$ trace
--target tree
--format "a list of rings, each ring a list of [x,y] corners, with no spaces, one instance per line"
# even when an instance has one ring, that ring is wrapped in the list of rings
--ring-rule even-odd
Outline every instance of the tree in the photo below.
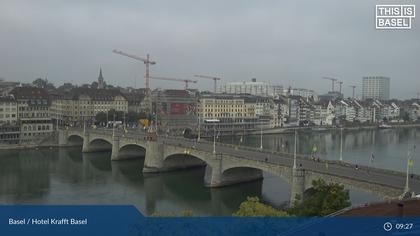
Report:
[[[114,114],[115,116],[115,121],[123,121],[124,117],[124,112],[122,111],[117,111],[113,109],[112,109],[107,112],[100,112],[95,116],[95,120],[98,122],[102,122],[113,121],[114,119]]]
[[[117,111],[114,109],[112,109],[108,111],[108,119],[109,121],[113,121],[114,119],[114,114],[115,116],[115,121],[123,121],[124,119],[124,112],[122,111]],[[127,117],[126,118],[127,120]]]
[[[249,217],[251,216],[256,217],[278,217],[287,216],[289,215],[285,212],[280,210],[278,210],[268,205],[264,204],[260,202],[258,197],[247,197],[247,200],[241,203],[238,211],[234,213],[233,212],[233,216],[240,217]]]
[[[97,113],[95,117],[95,121],[101,123],[106,123],[107,121],[107,114],[104,112],[100,112],[98,113]]]
[[[32,83],[35,87],[41,88],[45,88],[48,82],[45,78],[45,80],[41,78],[39,78],[35,79]]]
[[[133,123],[137,123],[139,119],[148,119],[147,114],[143,113],[133,112],[135,111],[129,111],[127,114],[127,122]]]
[[[189,210],[183,210],[185,211],[177,212],[156,212],[151,215],[151,217],[190,217],[194,216],[193,212]]]
[[[90,86],[92,89],[98,89],[98,84],[99,86],[98,82],[94,81],[93,81]]]
[[[55,84],[53,84],[49,82],[48,82],[45,87],[45,89],[50,90],[55,90],[56,89],[54,85]]]
[[[312,182],[312,192],[309,196],[302,199],[302,201],[298,198],[288,212],[293,215],[300,216],[323,216],[328,215],[351,205],[349,198],[349,192],[345,190],[343,185],[334,183],[327,184],[323,179],[319,179]]]
[[[408,112],[407,111],[403,111],[400,115],[405,122],[406,122],[410,121],[410,117]]]
[[[70,83],[64,83],[64,84],[58,87],[57,89],[61,91],[69,91],[74,88],[76,87],[72,84]]]

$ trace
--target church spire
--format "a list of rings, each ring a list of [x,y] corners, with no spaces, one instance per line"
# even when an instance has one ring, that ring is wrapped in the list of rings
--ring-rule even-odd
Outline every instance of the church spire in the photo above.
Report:
[[[98,88],[100,89],[104,89],[105,87],[104,79],[102,75],[102,69],[100,66],[100,70],[98,80]]]

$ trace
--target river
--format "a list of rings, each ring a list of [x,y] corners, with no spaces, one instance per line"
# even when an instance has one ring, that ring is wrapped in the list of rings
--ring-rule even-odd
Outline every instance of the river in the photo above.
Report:
[[[0,150],[0,203],[5,204],[133,204],[144,214],[149,215],[156,212],[178,212],[186,210],[192,211],[194,215],[209,216],[231,215],[248,196],[258,196],[265,202],[278,207],[286,205],[290,195],[290,185],[281,178],[264,173],[264,180],[220,188],[211,189],[203,186],[204,168],[200,168],[167,173],[143,175],[141,171],[144,159],[110,162],[110,152],[82,153],[80,147],[30,150]],[[420,167],[414,144],[420,144],[420,129],[411,129],[343,131],[343,161],[389,169],[405,171],[408,150],[414,158],[413,173],[420,174]],[[315,145],[318,158],[340,159],[340,131],[314,133],[301,131],[298,135],[298,153],[309,154]],[[279,134],[277,135],[263,135],[263,147],[267,149],[293,151],[293,134]],[[380,199],[376,196],[350,188],[350,196],[353,206]],[[239,137],[223,137],[220,141],[258,147],[260,146],[260,135],[243,137],[241,144]],[[374,153],[374,159],[370,158]]]

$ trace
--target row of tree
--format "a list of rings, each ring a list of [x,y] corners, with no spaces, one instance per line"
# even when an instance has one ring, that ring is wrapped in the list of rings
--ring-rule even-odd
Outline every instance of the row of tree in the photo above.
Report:
[[[241,203],[237,212],[233,213],[233,217],[272,217],[305,216],[309,217],[314,216],[326,216],[338,211],[351,205],[349,197],[349,192],[345,190],[343,185],[334,183],[326,183],[324,180],[321,179],[312,181],[312,187],[310,193],[301,200],[301,196],[297,196],[296,200],[294,201],[293,206],[288,209],[284,210],[275,209],[275,208],[269,205],[262,203],[258,197],[247,197],[247,200]],[[184,211],[179,213],[169,212],[154,213],[152,216],[157,217],[180,217],[193,216],[193,211]]]
[[[326,216],[351,205],[349,198],[349,192],[345,190],[343,185],[334,183],[327,184],[324,180],[320,179],[312,181],[312,188],[309,195],[302,198],[302,196],[298,196],[292,207],[286,210],[279,210],[260,202],[259,197],[248,197],[240,206],[238,211],[233,214],[233,216],[256,217],[254,216],[263,217],[296,216]]]
[[[127,123],[138,123],[139,119],[152,119],[145,113],[140,113],[132,111],[127,112],[129,113],[125,113],[122,111],[117,111],[113,109],[112,109],[108,112],[99,112],[95,117],[96,122],[99,123],[106,123],[109,121],[113,121],[114,119],[114,114],[115,116],[115,121],[124,121]]]
[[[73,88],[77,88],[78,86],[71,83],[65,83],[60,86],[56,87],[55,87],[53,83],[49,82],[47,79],[37,78],[32,82],[32,86],[39,88],[42,88],[48,90],[54,90],[56,89],[60,91],[69,91],[73,89]],[[98,82],[95,81],[90,84],[84,84],[79,87],[81,87],[97,89],[98,87]],[[111,85],[106,85],[107,90],[108,89],[112,89],[116,88],[120,89],[120,87],[115,87]]]

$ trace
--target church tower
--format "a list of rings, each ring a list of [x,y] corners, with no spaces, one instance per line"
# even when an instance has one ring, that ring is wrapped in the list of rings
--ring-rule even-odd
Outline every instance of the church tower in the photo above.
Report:
[[[98,89],[103,89],[105,88],[105,84],[102,74],[102,70],[100,67],[100,70],[98,80]]]

